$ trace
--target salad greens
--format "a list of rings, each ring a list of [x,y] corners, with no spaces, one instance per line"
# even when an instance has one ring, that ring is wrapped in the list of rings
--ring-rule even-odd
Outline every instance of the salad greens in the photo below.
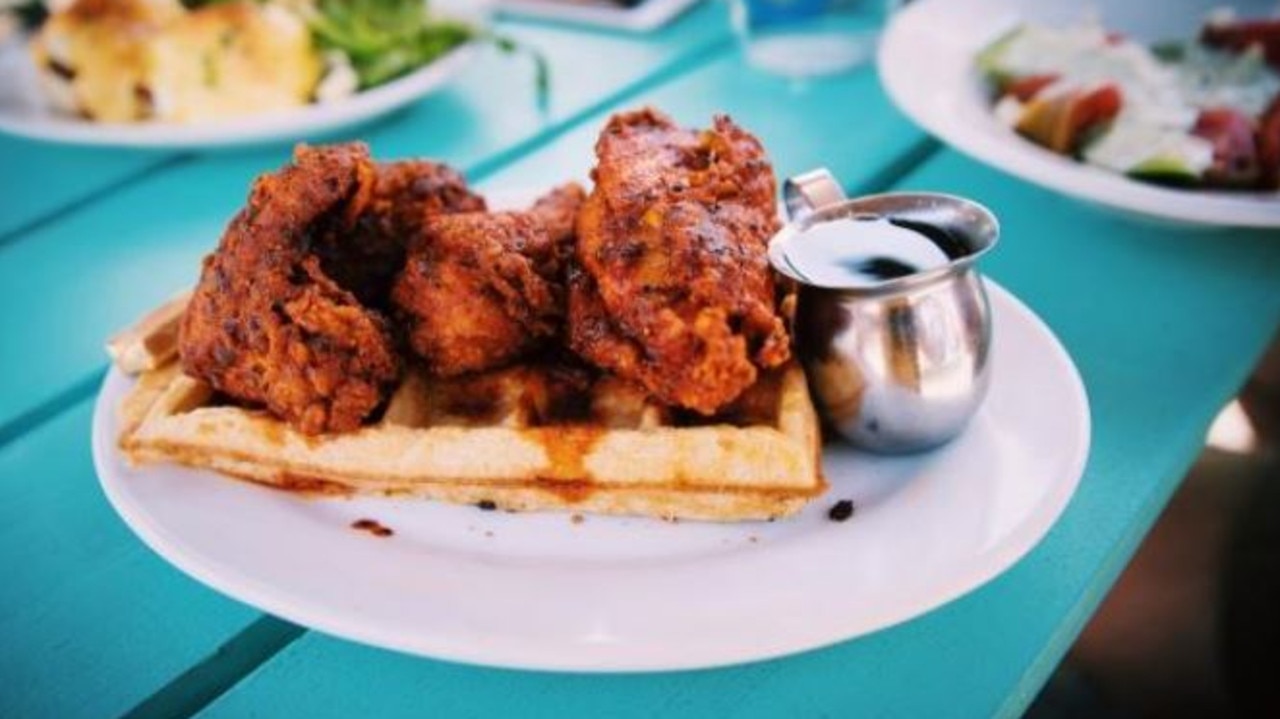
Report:
[[[477,40],[490,42],[504,54],[527,54],[535,65],[535,80],[538,102],[545,109],[550,93],[550,71],[545,57],[538,51],[508,38],[481,31],[460,22],[432,18],[425,0],[316,0],[305,16],[317,45],[323,50],[337,50],[347,56],[357,77],[359,89],[364,90],[395,79],[429,63],[468,41]],[[193,8],[234,0],[181,0],[186,7]]]
[[[431,19],[422,0],[318,0],[314,15],[309,18],[310,27],[321,48],[341,51],[348,56],[357,75],[361,89],[379,85],[431,62],[474,37],[477,31],[463,23]]]
[[[1006,126],[1049,150],[1119,173],[1161,184],[1219,189],[1280,190],[1280,38],[1280,19],[1208,25],[1194,37],[1147,46],[1088,21],[1068,26],[1024,24],[991,43],[976,56],[976,65],[989,81],[995,98],[994,115]]]
[[[460,22],[434,20],[427,11],[427,4],[422,0],[316,0],[313,7],[304,7],[304,15],[318,46],[324,50],[339,50],[349,58],[362,90],[387,82],[431,62],[474,37],[476,30]],[[182,0],[183,5],[190,9],[232,1],[228,0]]]
[[[549,94],[550,74],[546,60],[540,53],[509,38],[476,31],[464,23],[431,19],[422,0],[318,0],[315,15],[310,20],[312,30],[322,48],[342,51],[349,57],[362,89],[381,84],[429,63],[457,46],[474,39],[492,42],[497,49],[507,54],[524,53],[535,63],[535,82],[540,105],[545,105]]]
[[[49,13],[47,8],[42,0],[29,0],[25,3],[21,2],[7,9],[16,17],[20,27],[27,29],[37,28],[47,17]]]

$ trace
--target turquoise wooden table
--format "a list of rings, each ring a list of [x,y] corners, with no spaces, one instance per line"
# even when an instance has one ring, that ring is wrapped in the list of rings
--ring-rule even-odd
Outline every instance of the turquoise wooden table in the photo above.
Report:
[[[987,266],[990,274],[1029,304],[1058,334],[1080,367],[1091,399],[1095,435],[1086,474],[1066,513],[1039,547],[1000,578],[960,600],[898,627],[794,657],[722,670],[643,675],[587,676],[483,669],[406,656],[328,637],[260,613],[197,584],[152,555],[114,515],[98,489],[89,451],[90,408],[105,367],[103,338],[191,281],[256,173],[280,165],[288,150],[282,146],[208,155],[70,149],[0,138],[0,490],[0,717],[483,716],[1017,716],[1027,707],[1128,560],[1200,448],[1209,422],[1241,385],[1280,321],[1280,238],[1274,233],[1169,229],[1104,214],[994,171],[936,145],[889,106],[872,69],[797,86],[745,68],[730,39],[722,5],[710,2],[653,36],[636,37],[509,22],[501,30],[546,51],[554,72],[550,109],[537,110],[530,67],[509,58],[487,55],[447,89],[405,111],[347,134],[368,140],[378,156],[436,155],[461,167],[483,188],[534,185],[581,173],[596,131],[613,110],[650,102],[693,124],[724,110],[761,135],[783,176],[826,163],[857,193],[901,187],[970,195],[994,209],[1004,222],[1004,241]]]

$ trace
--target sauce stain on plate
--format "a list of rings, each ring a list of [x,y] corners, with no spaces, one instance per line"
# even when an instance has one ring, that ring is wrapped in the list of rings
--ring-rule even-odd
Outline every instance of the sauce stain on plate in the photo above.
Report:
[[[389,537],[394,535],[394,530],[381,524],[377,520],[366,518],[355,520],[350,526],[354,529],[367,532],[375,537],[384,538]]]

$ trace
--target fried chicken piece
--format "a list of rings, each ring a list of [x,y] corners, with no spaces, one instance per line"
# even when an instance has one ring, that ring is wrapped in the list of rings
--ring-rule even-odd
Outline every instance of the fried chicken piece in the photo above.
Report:
[[[437,214],[482,211],[487,209],[483,198],[469,191],[461,175],[446,165],[422,160],[379,163],[370,200],[351,227],[339,227],[319,239],[313,249],[320,258],[322,270],[341,286],[355,294],[363,305],[387,310],[390,290],[395,277],[404,265],[408,238],[420,235],[427,218]]]
[[[540,199],[530,210],[521,212],[469,213],[431,216],[409,250],[409,258],[393,289],[392,301],[407,324],[410,346],[436,376],[452,376],[494,368],[510,363],[557,334],[565,313],[563,269],[572,247],[576,215],[586,193],[576,184],[568,184]]]
[[[253,406],[263,406],[307,434],[355,430],[384,400],[399,374],[400,364],[386,320],[377,312],[368,309],[324,271],[320,257],[310,250],[315,237],[338,236],[367,208],[374,193],[376,169],[364,144],[350,144],[321,148],[297,147],[292,165],[257,179],[246,206],[230,223],[216,252],[205,259],[202,275],[181,323],[179,349],[184,370],[232,398]]]
[[[647,109],[613,116],[596,144],[595,186],[579,215],[576,260],[580,268],[569,272],[569,345],[587,360],[622,377],[638,381],[662,401],[709,415],[731,402],[756,381],[759,369],[776,367],[790,358],[789,338],[777,310],[775,280],[766,255],[766,243],[778,227],[775,205],[775,179],[759,142],[726,117],[716,117],[713,128],[697,132],[679,128],[666,115]]]

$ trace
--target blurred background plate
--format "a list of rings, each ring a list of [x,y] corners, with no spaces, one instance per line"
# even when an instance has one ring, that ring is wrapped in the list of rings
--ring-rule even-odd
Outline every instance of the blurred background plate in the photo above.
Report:
[[[982,48],[1019,23],[1030,20],[1059,26],[1083,21],[1088,11],[1095,10],[1104,26],[1144,41],[1195,36],[1209,11],[1231,6],[1241,18],[1272,16],[1277,7],[1273,0],[1106,0],[1085,5],[1071,0],[920,0],[898,14],[885,33],[878,55],[879,73],[890,97],[911,119],[953,147],[1003,171],[1076,198],[1147,217],[1189,224],[1265,227],[1280,227],[1280,194],[1173,189],[1147,184],[1054,154],[1018,136],[995,119],[974,57]]]
[[[189,149],[222,147],[301,139],[329,133],[389,113],[432,93],[458,74],[477,54],[476,42],[469,43],[402,77],[331,103],[308,105],[284,111],[258,114],[232,120],[187,124],[165,123],[101,123],[59,113],[52,109],[37,82],[37,74],[24,42],[7,42],[0,49],[0,131],[32,139],[78,145],[147,148]]]
[[[637,32],[646,32],[664,25],[701,0],[640,0],[633,2],[624,2],[620,0],[497,0],[496,7],[500,12],[513,16],[530,17],[565,22],[593,25]]]

